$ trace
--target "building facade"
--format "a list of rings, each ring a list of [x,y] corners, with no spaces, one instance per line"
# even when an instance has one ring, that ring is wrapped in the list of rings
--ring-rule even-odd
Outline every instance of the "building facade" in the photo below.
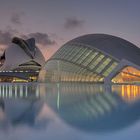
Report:
[[[102,34],[88,34],[90,35],[85,35],[74,39],[63,45],[46,63],[45,68],[46,72],[46,76],[44,78],[45,81],[58,82],[84,82],[107,83],[136,83],[140,82],[140,50],[138,47],[131,43],[121,38],[110,35]]]
[[[36,41],[32,38],[27,40],[24,40],[20,38],[14,37],[16,38],[13,38],[12,42],[2,55],[0,59],[0,82],[28,82],[37,81],[40,69],[44,66],[45,62],[45,60],[40,50],[36,47],[35,42]]]

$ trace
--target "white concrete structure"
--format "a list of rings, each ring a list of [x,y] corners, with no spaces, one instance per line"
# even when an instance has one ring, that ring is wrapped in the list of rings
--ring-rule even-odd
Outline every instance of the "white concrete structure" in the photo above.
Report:
[[[47,69],[46,81],[59,81],[66,82],[64,81],[75,82],[93,82],[98,83],[96,82],[107,83],[139,83],[140,81],[140,48],[139,48],[133,44],[121,38],[110,35],[102,34],[89,34],[87,35],[81,36],[74,39],[68,42],[61,47],[47,62],[45,66],[46,71]]]
[[[1,58],[2,63],[0,69],[0,76],[3,77],[7,76],[11,77],[24,78],[24,76],[26,80],[31,76],[33,76],[34,74],[29,75],[31,74],[28,73],[36,73],[35,75],[37,75],[42,66],[43,67],[45,63],[45,60],[40,50],[36,47],[35,42],[35,41],[33,38],[26,40],[21,39],[16,37],[17,38],[13,38],[12,42],[9,46],[8,49],[6,49],[2,57]]]

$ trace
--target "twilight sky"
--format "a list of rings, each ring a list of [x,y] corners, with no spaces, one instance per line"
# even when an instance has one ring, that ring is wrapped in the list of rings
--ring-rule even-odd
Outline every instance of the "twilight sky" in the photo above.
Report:
[[[6,45],[10,42],[12,37],[16,35],[24,37],[35,37],[36,41],[38,45],[41,49],[46,59],[48,59],[61,45],[74,38],[81,35],[92,33],[101,33],[110,34],[121,37],[131,42],[140,47],[140,0],[0,0],[0,45],[1,49],[0,50],[0,54],[1,54]]]

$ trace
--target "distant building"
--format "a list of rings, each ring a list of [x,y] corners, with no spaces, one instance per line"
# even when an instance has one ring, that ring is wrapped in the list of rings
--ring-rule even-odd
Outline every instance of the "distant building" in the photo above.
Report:
[[[45,81],[52,81],[56,82],[58,81],[63,82],[67,81],[72,82],[93,82],[98,83],[96,82],[105,83],[135,83],[140,82],[140,48],[139,48],[133,44],[123,39],[111,35],[101,34],[88,34],[90,35],[85,35],[74,39],[63,45],[46,63],[45,68],[47,71],[45,79]]]
[[[35,81],[38,79],[38,75],[41,68],[45,64],[45,60],[41,52],[35,45],[35,41],[33,38],[26,40],[25,40],[15,37],[13,39],[11,44],[1,57],[0,60],[0,82],[30,82]]]

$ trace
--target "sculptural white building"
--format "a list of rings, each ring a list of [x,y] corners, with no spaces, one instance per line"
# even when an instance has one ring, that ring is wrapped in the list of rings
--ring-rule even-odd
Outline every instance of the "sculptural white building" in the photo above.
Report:
[[[36,81],[38,77],[39,72],[42,66],[44,66],[45,60],[41,52],[38,47],[36,47],[35,43],[35,39],[31,38],[32,39],[24,40],[16,37],[14,38],[13,38],[12,42],[1,57],[0,60],[1,64],[0,71],[0,81],[3,82],[27,82]]]

